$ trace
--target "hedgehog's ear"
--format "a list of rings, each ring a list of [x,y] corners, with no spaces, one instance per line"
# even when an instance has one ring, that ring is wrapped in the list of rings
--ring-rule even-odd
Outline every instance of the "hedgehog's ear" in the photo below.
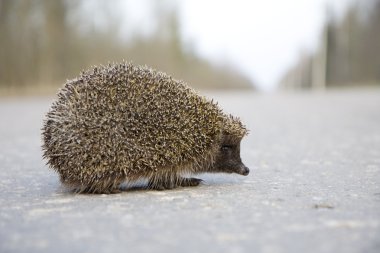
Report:
[[[224,128],[224,132],[226,132],[231,135],[240,137],[240,139],[241,139],[248,134],[248,131],[239,118],[234,116],[230,114],[225,117]]]
[[[227,131],[223,131],[222,136],[222,145],[234,145],[240,143],[242,137],[239,135],[232,134]]]

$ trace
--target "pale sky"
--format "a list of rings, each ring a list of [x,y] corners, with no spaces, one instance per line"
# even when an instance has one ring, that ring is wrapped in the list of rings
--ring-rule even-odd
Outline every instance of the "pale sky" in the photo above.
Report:
[[[179,16],[183,35],[186,42],[190,43],[198,54],[216,63],[222,62],[233,66],[247,76],[263,90],[273,90],[285,71],[296,62],[297,58],[302,51],[315,50],[326,15],[327,4],[340,16],[352,0],[236,0],[168,0],[167,3],[175,2],[180,12]],[[129,25],[133,24],[140,29],[144,26],[148,31],[152,21],[148,18],[153,14],[149,6],[152,0],[137,1],[122,1],[129,15],[134,20],[129,20]]]

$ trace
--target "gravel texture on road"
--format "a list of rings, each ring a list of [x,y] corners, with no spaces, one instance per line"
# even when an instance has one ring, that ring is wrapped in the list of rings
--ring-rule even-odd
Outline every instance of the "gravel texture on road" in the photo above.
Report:
[[[150,191],[142,189],[127,190],[119,194],[105,195],[73,194],[66,191],[60,184],[57,174],[46,166],[41,157],[41,131],[43,116],[49,108],[51,100],[44,98],[0,98],[0,252],[190,252],[263,252],[267,253],[296,252],[380,252],[380,89],[371,88],[320,93],[295,93],[266,95],[249,93],[210,93],[209,96],[217,100],[222,108],[241,117],[250,130],[250,135],[243,140],[241,154],[243,161],[251,170],[249,176],[227,175],[199,175],[205,181],[201,186],[163,191]]]

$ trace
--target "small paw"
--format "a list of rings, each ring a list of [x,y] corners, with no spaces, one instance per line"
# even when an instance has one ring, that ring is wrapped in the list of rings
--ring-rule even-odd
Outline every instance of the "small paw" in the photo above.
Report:
[[[181,182],[181,186],[185,187],[190,186],[197,186],[202,182],[204,181],[202,179],[194,178],[184,178]]]

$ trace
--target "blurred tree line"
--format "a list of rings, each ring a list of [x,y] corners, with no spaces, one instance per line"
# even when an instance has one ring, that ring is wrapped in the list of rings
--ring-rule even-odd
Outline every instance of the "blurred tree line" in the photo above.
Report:
[[[368,0],[353,2],[341,20],[339,20],[328,10],[328,21],[322,33],[322,39],[318,49],[315,53],[303,53],[300,57],[296,65],[289,70],[281,81],[281,86],[287,88],[322,88],[334,86],[363,85],[380,84],[380,0]]]
[[[113,9],[106,9],[107,2],[99,2],[99,7],[107,22],[102,29],[96,29],[80,9],[84,1],[60,0],[0,0],[0,90],[27,89],[55,87],[62,85],[66,79],[71,79],[78,75],[81,70],[86,69],[93,65],[103,64],[125,60],[138,64],[147,65],[166,72],[176,78],[184,80],[194,87],[207,89],[214,88],[252,88],[253,86],[249,79],[228,65],[216,65],[199,57],[186,45],[181,36],[177,9],[154,1],[150,1],[154,6],[154,16],[155,30],[149,36],[131,32],[128,39],[121,38],[119,33],[121,29],[120,20],[114,14]]]

